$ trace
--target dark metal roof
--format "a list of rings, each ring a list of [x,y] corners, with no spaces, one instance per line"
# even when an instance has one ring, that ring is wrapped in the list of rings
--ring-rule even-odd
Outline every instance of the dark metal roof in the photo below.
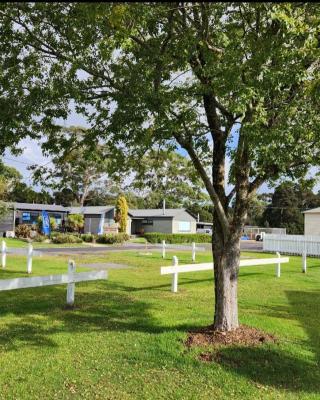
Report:
[[[22,203],[14,202],[13,205],[15,209],[22,210],[39,211],[43,211],[62,212],[67,212],[67,210],[64,206],[60,205],[39,204],[33,203]]]
[[[190,215],[190,216],[194,218],[194,216],[184,209],[165,209],[164,213],[162,208],[160,209],[130,209],[128,213],[130,217],[137,218],[175,218],[179,216],[184,213],[186,213]]]
[[[74,207],[69,207],[65,209],[72,214],[95,214],[100,215],[109,211],[115,208],[116,207],[109,205],[111,206],[106,205],[108,206],[94,206]]]

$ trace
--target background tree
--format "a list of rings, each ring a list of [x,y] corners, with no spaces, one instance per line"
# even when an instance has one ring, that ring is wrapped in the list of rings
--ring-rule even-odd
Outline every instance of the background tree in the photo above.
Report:
[[[310,188],[305,188],[303,185],[291,182],[284,182],[275,189],[273,194],[271,203],[265,210],[263,216],[263,220],[268,222],[269,227],[275,227],[286,228],[288,234],[303,234],[304,230],[304,217],[302,212],[308,209],[315,208],[320,206],[320,196],[313,193]]]
[[[248,207],[247,217],[246,221],[246,225],[257,226],[264,226],[265,219],[264,218],[264,213],[266,208],[269,203],[266,199],[266,194],[259,194],[252,196],[252,197]]]
[[[9,100],[18,92],[20,102],[29,105],[31,95],[33,102],[32,123],[47,134],[58,130],[54,118],[67,117],[73,100],[76,110],[86,116],[92,128],[86,135],[88,146],[103,140],[113,153],[113,168],[120,170],[127,159],[139,159],[156,144],[185,149],[202,180],[214,206],[213,256],[214,260],[215,302],[214,329],[229,330],[238,328],[237,288],[240,254],[240,239],[251,198],[263,182],[278,180],[279,176],[302,177],[310,166],[319,164],[319,6],[311,3],[140,3],[128,4],[106,3],[18,3],[13,7],[5,2],[0,7],[0,24],[2,31],[1,63]],[[229,182],[234,188],[228,193],[226,178],[227,156],[231,159]],[[16,132],[10,123],[5,132]],[[14,64],[14,75],[8,68]],[[21,121],[27,127],[31,121]],[[234,207],[229,206],[235,196]]]
[[[93,152],[89,152],[90,147],[84,145],[86,128],[77,127],[69,127],[53,133],[52,132],[44,146],[44,152],[52,157],[52,167],[35,165],[29,168],[33,171],[33,181],[56,191],[54,196],[66,203],[83,206],[88,199],[94,188],[107,184],[107,180],[106,176],[108,164],[104,147],[96,145]],[[68,195],[67,200],[64,195]]]
[[[175,152],[165,149],[150,149],[141,159],[138,165],[134,165],[133,171],[134,177],[130,186],[135,192],[137,189],[144,198],[144,208],[157,208],[161,207],[165,198],[167,208],[177,208],[184,207],[187,203],[192,204],[209,200],[203,183],[192,163],[189,159]]]
[[[39,192],[35,191],[32,187],[28,186],[25,182],[22,182],[22,176],[19,171],[12,167],[6,165],[0,160],[0,185],[2,188],[2,201],[16,202],[37,203],[44,203],[51,204],[53,203],[53,199],[51,195],[43,189]]]
[[[128,207],[126,199],[124,195],[120,195],[117,200],[115,214],[115,220],[119,225],[119,232],[124,233],[126,233],[127,226],[128,212]]]
[[[69,214],[68,217],[67,221],[68,223],[68,227],[72,230],[80,233],[84,226],[84,215],[82,214]]]

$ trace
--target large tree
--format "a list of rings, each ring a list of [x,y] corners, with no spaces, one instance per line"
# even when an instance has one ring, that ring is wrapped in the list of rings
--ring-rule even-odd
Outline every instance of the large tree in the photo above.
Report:
[[[240,239],[250,200],[259,186],[282,175],[302,176],[309,166],[319,162],[319,41],[319,6],[311,3],[177,3],[28,3],[2,4],[0,10],[0,24],[2,31],[1,63],[8,81],[6,90],[10,99],[18,91],[22,113],[26,97],[26,116],[29,112],[30,96],[33,102],[33,123],[46,132],[55,130],[55,118],[67,115],[73,105],[88,118],[91,127],[87,142],[102,140],[114,149],[114,164],[118,169],[128,157],[138,159],[157,143],[185,149],[204,184],[214,206],[213,254],[214,258],[215,302],[214,327],[220,330],[230,330],[238,327],[237,289],[240,253]],[[227,191],[226,165],[231,163],[229,179],[232,189]],[[15,132],[10,124],[6,129]],[[14,75],[9,74],[12,64]],[[234,197],[234,207],[229,206]]]
[[[60,131],[49,134],[47,142],[43,146],[47,155],[51,156],[51,161],[50,165],[41,166],[35,165],[29,167],[33,172],[33,177],[34,183],[39,183],[43,186],[62,192],[62,196],[55,193],[55,197],[65,202],[64,194],[68,194],[71,201],[71,193],[74,200],[70,202],[83,206],[88,199],[94,188],[107,185],[108,181],[106,175],[109,162],[105,147],[100,145],[95,145],[94,151],[88,154],[88,150],[93,147],[85,144],[86,135],[90,136],[85,128],[71,126],[60,130]]]
[[[176,208],[183,207],[187,204],[192,204],[202,202],[204,203],[208,198],[203,182],[199,176],[192,163],[188,158],[175,152],[164,149],[152,149],[143,156],[138,164],[134,163],[132,168],[133,176],[130,186],[134,191],[139,190],[140,194],[144,197],[144,206],[147,208],[157,208],[162,206],[164,199],[168,208]]]

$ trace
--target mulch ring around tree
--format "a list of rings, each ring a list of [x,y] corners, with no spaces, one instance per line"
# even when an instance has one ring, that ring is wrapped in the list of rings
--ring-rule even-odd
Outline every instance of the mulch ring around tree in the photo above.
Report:
[[[184,343],[187,348],[196,347],[202,347],[211,346],[209,347],[219,348],[223,346],[258,346],[265,343],[276,343],[277,341],[276,337],[261,330],[244,325],[240,325],[239,328],[229,332],[214,331],[212,325],[195,331],[188,332],[188,337]],[[199,358],[203,361],[211,361],[215,360],[215,353],[209,353],[201,353]]]

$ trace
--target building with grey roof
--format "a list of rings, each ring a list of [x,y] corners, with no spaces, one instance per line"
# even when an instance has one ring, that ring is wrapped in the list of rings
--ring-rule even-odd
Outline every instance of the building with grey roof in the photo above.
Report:
[[[59,205],[24,203],[11,203],[7,216],[0,221],[0,233],[14,230],[17,225],[22,224],[36,224],[39,217],[43,211],[47,211],[50,217],[55,219],[58,227],[63,225],[63,221],[66,221],[69,214],[84,214],[84,233],[101,233],[102,231],[106,233],[114,233],[118,231],[118,226],[114,219],[115,215],[115,206],[110,205],[102,206],[66,207]],[[185,209],[166,209],[165,207],[161,209],[130,209],[128,215],[127,234],[140,234],[152,232],[169,233],[196,233],[196,218]]]
[[[196,233],[196,218],[185,209],[168,209],[165,208],[161,209],[130,209],[128,213],[128,231],[132,234],[140,234],[153,232],[168,233]]]

